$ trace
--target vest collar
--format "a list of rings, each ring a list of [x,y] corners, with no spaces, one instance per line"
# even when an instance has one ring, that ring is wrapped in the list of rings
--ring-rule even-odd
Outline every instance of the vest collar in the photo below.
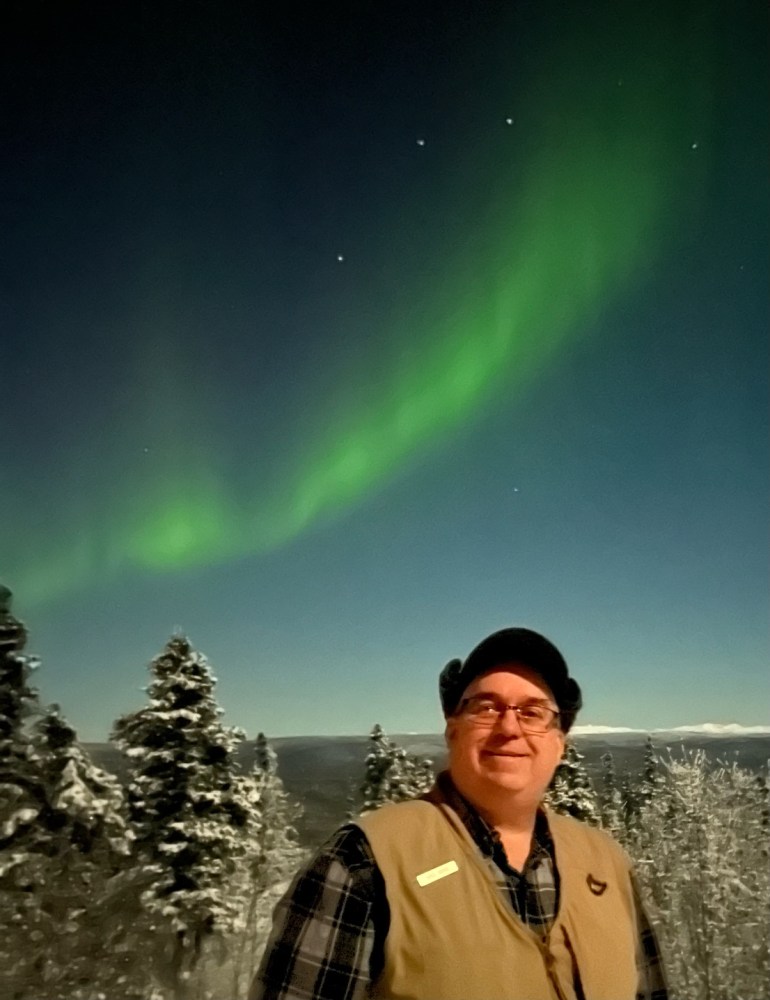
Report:
[[[459,791],[453,782],[449,770],[438,773],[436,785],[447,803],[458,816],[483,855],[492,858],[499,866],[501,859],[505,860],[505,855],[500,837],[496,829],[489,824]],[[536,816],[534,832],[530,852],[521,873],[529,870],[545,857],[554,862],[554,849],[545,812],[540,808]],[[508,866],[506,860],[504,869]]]

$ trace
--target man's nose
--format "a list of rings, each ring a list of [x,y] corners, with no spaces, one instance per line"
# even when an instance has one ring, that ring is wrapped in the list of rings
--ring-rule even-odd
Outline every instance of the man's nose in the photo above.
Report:
[[[512,707],[506,707],[502,713],[496,727],[497,731],[506,735],[518,736],[523,735],[523,730],[516,709]]]

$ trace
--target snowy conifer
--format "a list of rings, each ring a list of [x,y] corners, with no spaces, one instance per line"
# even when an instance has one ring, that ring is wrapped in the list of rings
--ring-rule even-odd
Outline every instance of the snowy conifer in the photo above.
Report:
[[[369,748],[365,763],[366,771],[361,790],[362,804],[361,811],[371,811],[389,802],[396,802],[414,798],[428,790],[435,780],[432,761],[410,753],[388,738],[379,724],[374,724],[369,737]]]
[[[29,721],[40,712],[37,690],[30,685],[30,676],[38,661],[22,654],[27,638],[26,628],[10,612],[11,595],[7,588],[0,586],[0,849],[4,851],[19,851],[24,841],[37,840],[36,822],[46,800],[39,764],[28,725]]]
[[[599,825],[600,818],[596,795],[584,763],[584,756],[580,754],[573,742],[567,741],[564,755],[556,770],[546,796],[547,803],[557,812],[569,815],[593,825]]]
[[[628,837],[639,825],[642,811],[657,795],[664,783],[663,769],[661,762],[649,733],[645,740],[643,759],[641,770],[632,781],[629,775],[624,774],[620,787],[620,794],[622,809],[622,825],[625,832],[623,837]]]
[[[45,881],[37,891],[39,902],[37,933],[41,950],[36,959],[36,982],[45,982],[45,995],[51,1000],[87,1000],[100,992],[111,996],[118,990],[126,997],[128,977],[120,966],[120,945],[126,929],[124,914],[115,914],[114,900],[117,893],[122,896],[127,864],[133,838],[126,822],[124,792],[116,778],[94,765],[78,742],[74,729],[63,719],[57,706],[50,706],[35,725],[35,734],[47,799],[46,808],[38,820],[47,832]]]
[[[39,711],[37,692],[30,684],[30,675],[38,662],[22,654],[27,638],[26,628],[10,613],[11,595],[8,589],[0,586],[0,987],[2,996],[13,996],[19,984],[32,976],[32,965],[28,944],[41,939],[38,929],[43,920],[40,891],[46,880],[48,832],[39,821],[46,809],[46,792],[28,724]]]
[[[655,793],[642,807],[628,847],[636,863],[645,895],[653,901],[652,913],[657,925],[672,993],[679,1000],[716,1000],[723,997],[750,998],[765,996],[770,975],[770,918],[767,905],[770,894],[767,829],[763,825],[764,792],[753,775],[733,763],[712,767],[703,751],[683,752],[680,758],[661,762]]]
[[[94,851],[109,851],[124,856],[129,854],[134,836],[126,821],[123,790],[117,778],[93,764],[87,753],[78,743],[75,731],[62,716],[58,706],[53,705],[46,710],[35,726],[43,776],[49,791],[49,810],[58,817],[54,824],[59,828],[67,828],[67,840],[83,855],[93,855]]]
[[[622,840],[625,828],[623,820],[623,803],[612,754],[608,752],[601,757],[602,769],[602,774],[600,798],[600,816],[602,826],[616,837]]]
[[[43,996],[48,1000],[78,1000],[98,994],[97,984],[115,985],[110,969],[99,960],[111,943],[106,907],[112,889],[130,848],[130,837],[123,812],[123,794],[115,778],[93,766],[55,706],[43,712],[27,679],[33,663],[20,654],[26,637],[23,627],[10,614],[6,593],[0,616],[0,824],[0,924],[2,947],[0,981],[2,996]]]
[[[266,889],[278,882],[283,882],[294,873],[301,859],[302,852],[298,845],[298,836],[295,824],[302,812],[301,806],[291,800],[278,773],[277,755],[261,731],[255,740],[254,755],[254,774],[261,810],[261,820],[259,836],[261,851],[256,863],[255,874],[258,885]]]
[[[259,824],[254,828],[247,853],[235,873],[232,886],[232,897],[240,900],[241,916],[230,944],[233,959],[231,974],[233,995],[241,995],[245,991],[259,962],[267,938],[274,906],[305,857],[305,852],[299,844],[295,824],[302,812],[302,807],[291,800],[278,773],[277,755],[261,731],[255,740],[253,772],[244,780],[259,811]]]
[[[205,657],[195,651],[185,637],[175,635],[149,667],[154,677],[148,689],[149,705],[116,721],[113,737],[129,762],[129,813],[136,840],[136,852],[149,881],[141,900],[160,944],[167,943],[165,954],[156,957],[156,969],[179,996],[184,995],[184,986],[201,953],[204,940],[214,932],[228,930],[237,915],[237,902],[228,894],[229,879],[245,847],[248,829],[259,820],[253,803],[240,780],[234,752],[244,736],[240,731],[224,727],[214,693],[215,681]]]
[[[645,742],[642,770],[638,787],[639,804],[641,808],[651,801],[664,784],[664,779],[658,754],[653,743],[652,738],[648,733]]]

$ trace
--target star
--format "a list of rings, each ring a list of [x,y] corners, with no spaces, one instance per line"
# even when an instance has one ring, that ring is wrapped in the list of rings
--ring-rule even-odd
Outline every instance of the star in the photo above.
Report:
[[[417,140],[417,145],[422,147],[425,146],[425,140],[421,138],[420,138],[418,139]]]
[[[691,149],[695,150],[696,149],[698,148],[698,144],[697,142],[693,142],[691,145]]]
[[[344,256],[341,254],[337,254],[337,261],[339,262],[343,262],[344,260]]]
[[[509,117],[505,119],[507,125],[512,125],[513,123],[513,118]]]

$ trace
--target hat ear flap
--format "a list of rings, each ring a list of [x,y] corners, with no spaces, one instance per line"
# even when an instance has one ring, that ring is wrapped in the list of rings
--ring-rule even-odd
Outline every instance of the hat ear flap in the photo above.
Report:
[[[576,681],[572,678],[568,678],[564,688],[563,694],[560,700],[560,727],[565,734],[569,732],[573,725],[578,711],[582,706],[582,696],[580,688]]]
[[[564,699],[575,715],[582,706],[582,694],[579,686],[573,678],[569,678],[566,683],[564,691]]]
[[[445,716],[451,715],[455,710],[459,696],[462,692],[458,690],[458,684],[462,667],[462,661],[456,658],[449,661],[442,670],[439,677],[439,693],[442,706]]]

